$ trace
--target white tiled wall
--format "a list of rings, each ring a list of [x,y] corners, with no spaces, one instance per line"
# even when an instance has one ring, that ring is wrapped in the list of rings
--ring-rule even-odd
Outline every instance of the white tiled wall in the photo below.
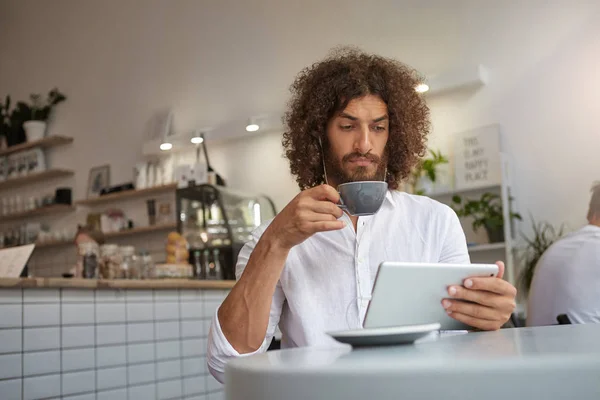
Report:
[[[22,379],[11,379],[9,380],[0,380],[0,393],[2,393],[3,399],[8,400],[22,400]]]
[[[206,364],[206,341],[211,318],[215,310],[226,295],[226,291],[176,290],[142,290],[26,289],[0,289],[0,400],[29,400],[46,399],[89,400],[184,399],[223,400],[223,387],[209,375]]]

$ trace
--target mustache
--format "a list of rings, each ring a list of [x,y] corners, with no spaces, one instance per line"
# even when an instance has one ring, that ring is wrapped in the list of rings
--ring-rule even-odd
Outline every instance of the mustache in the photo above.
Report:
[[[374,154],[369,153],[365,154],[362,154],[358,152],[355,152],[347,154],[342,158],[342,162],[351,162],[355,161],[359,159],[366,159],[378,165],[381,161],[381,157],[378,156]]]

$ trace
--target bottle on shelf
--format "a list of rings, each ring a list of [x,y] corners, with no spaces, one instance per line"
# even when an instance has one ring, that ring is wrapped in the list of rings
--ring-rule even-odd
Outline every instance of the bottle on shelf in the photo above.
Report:
[[[209,249],[205,249],[203,252],[203,266],[205,273],[205,279],[209,279],[210,280],[215,279],[213,276],[213,271],[212,271],[215,265],[210,262],[210,253]]]
[[[215,248],[216,249],[212,249],[212,253],[209,249],[204,249],[204,263],[207,269],[207,275],[206,279],[215,280],[223,280],[223,270],[221,266],[220,258],[220,254],[219,250]],[[212,260],[210,259],[212,256]]]
[[[220,260],[220,254],[219,249],[215,248],[214,250],[213,248],[214,271],[215,278],[213,279],[219,280],[223,280],[223,271],[221,267]]]
[[[98,252],[98,245],[94,242],[83,242],[78,245],[78,254],[79,254],[77,270],[81,272],[81,277],[88,279],[95,279],[98,275],[98,261],[99,257]]]
[[[203,254],[202,249],[198,248],[190,248],[190,263],[192,267],[192,272],[195,279],[206,279],[206,271],[202,262],[203,258]]]

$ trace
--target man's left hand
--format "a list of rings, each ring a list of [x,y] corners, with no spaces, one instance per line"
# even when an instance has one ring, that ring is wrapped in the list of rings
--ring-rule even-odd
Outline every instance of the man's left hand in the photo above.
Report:
[[[452,286],[448,287],[449,298],[443,300],[442,305],[446,310],[449,316],[472,327],[484,330],[496,330],[501,328],[503,324],[507,322],[516,306],[515,300],[517,293],[516,288],[508,282],[502,279],[505,269],[504,262],[498,261],[499,272],[497,277],[473,277],[465,279],[462,286]]]

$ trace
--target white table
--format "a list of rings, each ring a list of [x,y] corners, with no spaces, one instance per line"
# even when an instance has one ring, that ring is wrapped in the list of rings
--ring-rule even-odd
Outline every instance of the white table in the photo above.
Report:
[[[495,332],[481,332],[443,338],[413,345],[374,348],[352,349],[348,347],[329,349],[304,348],[275,351],[230,361],[226,369],[226,400],[247,400],[366,399],[370,400],[407,399],[484,399],[488,400],[543,399],[600,399],[600,324],[592,325],[568,325],[532,328],[508,329]]]

